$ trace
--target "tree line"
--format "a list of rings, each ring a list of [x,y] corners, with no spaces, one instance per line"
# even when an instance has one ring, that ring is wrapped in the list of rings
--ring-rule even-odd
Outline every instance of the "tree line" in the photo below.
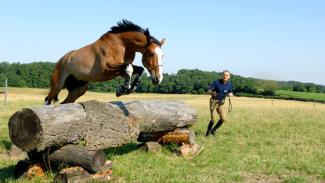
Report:
[[[206,94],[209,85],[214,80],[222,77],[222,73],[212,71],[204,71],[197,69],[183,69],[174,74],[165,73],[163,82],[159,85],[153,85],[151,81],[150,76],[145,73],[142,77],[142,80],[137,90],[138,93],[154,93],[177,94]],[[49,62],[36,62],[24,64],[20,63],[16,63],[0,62],[0,86],[2,86],[6,76],[8,79],[8,86],[15,87],[42,88],[49,88],[50,84],[50,78],[55,65],[55,63]],[[232,74],[231,81],[234,87],[234,92],[237,94],[244,94],[270,96],[274,95],[276,90],[284,90],[304,92],[325,93],[325,86],[311,83],[305,83],[294,81],[280,81],[264,80],[260,79],[243,77],[238,75]],[[123,78],[119,77],[106,82],[90,83],[89,88],[90,91],[103,92],[115,92],[116,87],[123,83]]]

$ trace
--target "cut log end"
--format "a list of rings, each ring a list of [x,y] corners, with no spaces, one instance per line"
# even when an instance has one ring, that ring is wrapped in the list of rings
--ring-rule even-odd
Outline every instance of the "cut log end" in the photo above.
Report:
[[[180,146],[179,151],[180,155],[184,157],[189,157],[189,158],[193,157],[192,158],[196,156],[201,153],[204,148],[204,146],[201,146],[197,144],[189,145],[191,144],[182,144],[184,145]]]
[[[180,145],[184,143],[187,144],[195,144],[195,134],[192,130],[184,128],[180,129],[175,129],[174,131],[170,132],[166,131],[162,132],[150,133],[140,133],[139,138],[138,136],[138,141],[141,142],[156,141],[162,144],[174,143]]]
[[[95,158],[94,156],[92,164],[93,166],[94,172],[99,171],[103,169],[104,166],[105,168],[106,158],[105,153],[103,151],[99,150],[95,155]]]
[[[35,163],[29,160],[22,160],[18,162],[14,169],[14,177],[17,178],[23,177],[29,179],[35,177],[41,177],[45,176],[45,170],[42,164],[38,163]]]
[[[81,182],[79,183],[86,182],[106,182],[110,180],[111,180],[112,172],[111,168],[111,163],[112,162],[108,161],[104,164],[106,165],[110,165],[110,166],[107,166],[103,171],[93,174],[92,174],[88,172],[84,169],[80,167],[76,166],[75,167],[65,168],[55,175],[54,179],[54,183],[71,182]]]
[[[82,167],[90,172],[94,173],[102,171],[105,166],[106,159],[105,154],[102,150],[92,151],[90,151],[85,147],[80,146],[76,145],[66,145],[55,151],[49,154],[44,155],[49,157],[48,158],[51,162],[51,164],[59,164],[66,163],[70,165],[77,165]]]
[[[155,153],[160,151],[162,149],[162,145],[161,145],[157,142],[147,142],[142,144],[138,147],[141,149],[145,150],[147,152],[151,152]]]
[[[9,119],[9,135],[13,143],[19,147],[24,150],[31,150],[34,146],[36,144],[40,143],[40,137],[42,129],[39,117],[30,109],[27,108],[17,112]]]

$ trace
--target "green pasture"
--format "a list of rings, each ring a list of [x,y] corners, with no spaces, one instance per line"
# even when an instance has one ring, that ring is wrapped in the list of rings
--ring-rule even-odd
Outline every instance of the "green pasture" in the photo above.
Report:
[[[274,93],[277,95],[283,97],[290,98],[303,99],[310,100],[321,101],[325,101],[325,93],[318,93],[302,92],[289,91],[283,90],[278,90]]]
[[[312,182],[325,182],[325,104],[294,101],[239,97],[232,97],[233,111],[227,115],[229,120],[221,127],[216,136],[205,137],[205,132],[209,119],[208,101],[209,97],[205,95],[172,95],[150,94],[133,94],[117,98],[112,94],[108,94],[88,92],[85,96],[81,97],[79,101],[94,99],[104,101],[121,100],[126,101],[140,99],[183,100],[198,111],[198,120],[192,128],[195,132],[197,143],[205,147],[199,155],[192,158],[185,158],[177,156],[166,147],[159,153],[150,153],[137,149],[137,141],[118,148],[106,149],[107,158],[113,161],[113,182],[226,182],[285,182],[289,183]],[[46,177],[29,180],[21,179],[17,180],[13,179],[13,169],[19,158],[9,157],[7,153],[11,143],[8,133],[7,123],[10,116],[16,111],[24,107],[41,106],[47,90],[35,89],[25,89],[9,88],[8,102],[7,106],[3,107],[3,94],[0,94],[0,182],[52,182],[53,174],[49,173]],[[63,99],[64,92],[59,98]]]

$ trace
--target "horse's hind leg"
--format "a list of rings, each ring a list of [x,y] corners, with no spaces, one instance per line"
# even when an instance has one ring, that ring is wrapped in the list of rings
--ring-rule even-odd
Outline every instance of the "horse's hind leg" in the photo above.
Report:
[[[88,88],[88,81],[79,80],[74,77],[73,75],[69,75],[66,79],[64,83],[64,85],[67,89],[69,92],[68,91],[68,95],[66,98],[62,103],[72,103],[81,96],[85,93]]]
[[[45,105],[50,105],[52,101],[53,100],[57,101],[58,99],[58,95],[60,91],[61,91],[64,86],[65,79],[67,78],[68,74],[59,70],[60,69],[57,65],[52,75],[51,80],[51,87],[48,95],[45,99]]]
[[[72,103],[74,102],[87,91],[88,87],[88,83],[84,84],[86,85],[80,86],[71,90],[69,90],[67,98],[60,104],[68,103]]]

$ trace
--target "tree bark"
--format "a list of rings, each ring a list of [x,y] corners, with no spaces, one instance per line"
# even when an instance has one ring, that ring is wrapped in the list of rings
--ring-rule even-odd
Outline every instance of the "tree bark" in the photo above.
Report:
[[[49,147],[56,144],[65,144],[72,143],[85,135],[81,133],[85,130],[78,130],[74,127],[82,127],[82,123],[86,121],[86,115],[81,105],[75,104],[63,104],[65,105],[53,106],[44,106],[40,108],[25,108],[20,111],[16,112],[9,120],[9,134],[13,143],[23,150],[27,151],[35,149],[42,150],[46,147]]]
[[[106,159],[105,154],[102,150],[91,151],[89,150],[85,147],[78,145],[67,145],[59,149],[48,155],[47,159],[52,163],[57,164],[68,163],[66,164],[80,166],[92,173],[103,171],[103,170],[105,166]]]
[[[197,118],[197,111],[188,105],[181,101],[169,100],[135,100],[137,101],[126,102],[125,105],[131,118],[133,119],[135,123],[139,125],[139,129],[141,133],[147,133],[168,131],[172,131],[177,128],[190,127],[196,122]]]
[[[148,152],[152,152],[154,153],[160,151],[162,149],[162,145],[161,145],[157,142],[148,142],[141,144],[141,146],[139,148],[144,150]]]
[[[67,104],[47,106],[36,108],[26,108],[13,114],[9,121],[9,134],[13,143],[25,151],[41,151],[51,147],[61,147],[68,144],[84,144],[90,150],[96,150],[120,146],[138,138],[140,131],[142,134],[157,133],[163,133],[172,131],[177,128],[188,127],[194,124],[197,118],[197,112],[183,102],[177,101],[145,100],[138,100],[125,103],[119,102],[107,102],[89,101],[78,104]]]
[[[89,150],[96,150],[111,147],[116,147],[129,142],[137,138],[139,132],[138,128],[134,126],[132,119],[125,115],[121,109],[113,104],[94,101],[89,101],[81,104],[66,104],[50,106],[45,106],[38,108],[26,108],[21,111],[16,112],[9,120],[9,134],[13,143],[25,151],[30,151],[32,150],[41,151],[51,147],[60,147],[69,144],[85,144]]]

